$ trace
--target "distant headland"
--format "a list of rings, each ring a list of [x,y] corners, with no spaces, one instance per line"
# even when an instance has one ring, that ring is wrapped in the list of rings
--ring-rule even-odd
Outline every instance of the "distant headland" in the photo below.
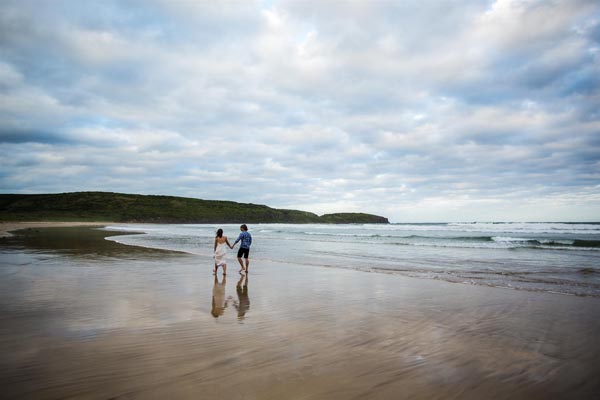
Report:
[[[0,221],[72,221],[93,222],[104,221],[128,223],[329,223],[333,224],[352,223],[390,223],[385,217],[364,213],[339,213],[320,215],[303,211],[271,208],[265,205],[227,201],[207,200],[170,196],[129,194],[106,192],[74,192],[54,194],[0,194]]]

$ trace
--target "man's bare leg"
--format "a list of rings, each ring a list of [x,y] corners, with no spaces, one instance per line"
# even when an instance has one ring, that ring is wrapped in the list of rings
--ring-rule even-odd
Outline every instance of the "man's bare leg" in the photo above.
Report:
[[[246,264],[245,269],[246,273],[248,273],[249,262],[249,258],[246,258],[245,261]]]
[[[244,271],[244,266],[243,261],[241,257],[238,257],[238,261],[240,265],[241,268],[239,272],[240,272],[240,273]]]

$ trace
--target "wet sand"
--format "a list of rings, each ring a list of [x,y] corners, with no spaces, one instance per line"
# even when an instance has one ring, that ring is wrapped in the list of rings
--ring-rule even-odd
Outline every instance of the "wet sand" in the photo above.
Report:
[[[60,222],[42,221],[37,222],[0,222],[0,238],[9,237],[13,236],[12,231],[20,230],[25,229],[29,229],[49,227],[77,227],[86,226],[93,227],[106,226],[110,222]]]
[[[1,239],[0,244],[0,388],[3,398],[179,399],[382,399],[399,398],[438,399],[525,398],[529,399],[594,398],[600,391],[600,344],[599,299],[500,289],[345,270],[253,261],[247,279],[236,273],[238,268],[231,253],[227,278],[212,276],[211,258],[125,246],[102,239],[108,232],[81,228],[24,230],[25,235]]]

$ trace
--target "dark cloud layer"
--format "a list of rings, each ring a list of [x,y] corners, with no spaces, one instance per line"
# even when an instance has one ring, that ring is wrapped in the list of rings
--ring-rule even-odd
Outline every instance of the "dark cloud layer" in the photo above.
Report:
[[[550,2],[531,0],[394,2],[390,1],[300,2],[294,1],[214,2],[129,1],[83,2],[4,1],[0,6],[0,180],[2,192],[56,192],[82,190],[102,190],[236,200],[318,212],[363,211],[385,215],[396,221],[499,220],[600,220],[600,7],[595,1],[575,0]]]

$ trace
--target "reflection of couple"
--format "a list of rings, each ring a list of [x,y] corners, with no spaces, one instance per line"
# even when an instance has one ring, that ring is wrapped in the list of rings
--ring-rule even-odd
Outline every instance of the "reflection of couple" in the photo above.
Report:
[[[212,307],[211,314],[216,318],[223,315],[232,297],[226,298],[225,287],[226,289],[226,277],[224,275],[221,283],[215,274],[212,299]],[[242,275],[236,286],[238,300],[233,302],[234,306],[238,313],[238,319],[240,320],[244,319],[245,315],[249,309],[250,303],[248,293],[248,275]]]
[[[252,241],[252,237],[248,231],[248,227],[244,224],[240,226],[241,233],[232,246],[229,242],[227,236],[223,236],[223,230],[218,228],[214,243],[214,255],[215,265],[212,273],[216,274],[219,267],[223,267],[223,275],[226,275],[227,266],[226,257],[226,245],[232,250],[238,242],[241,242],[239,251],[237,255],[238,261],[241,267],[240,273],[244,272],[248,273],[249,261],[249,252]],[[245,266],[242,258],[243,256],[245,260]]]

